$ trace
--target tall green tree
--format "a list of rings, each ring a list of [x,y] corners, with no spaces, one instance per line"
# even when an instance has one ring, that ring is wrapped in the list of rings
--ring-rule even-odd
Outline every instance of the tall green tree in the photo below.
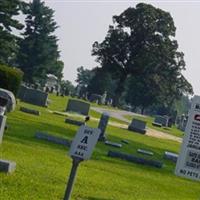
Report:
[[[100,68],[95,68],[93,69],[94,75],[89,82],[88,87],[87,85],[87,90],[89,94],[93,94],[91,93],[102,95],[106,92],[105,91],[107,92],[107,96],[110,98],[113,98],[115,94],[114,93],[116,86],[116,81],[113,81],[113,80],[110,73],[106,72]]]
[[[148,106],[146,101],[144,100],[156,94],[156,101],[163,101],[169,103],[180,97],[185,92],[192,93],[192,87],[184,77],[181,70],[185,70],[185,63],[183,57],[183,53],[178,51],[178,44],[175,38],[175,33],[176,29],[171,14],[148,4],[140,3],[134,8],[129,8],[117,16],[113,17],[114,24],[110,26],[107,34],[103,42],[100,43],[96,42],[93,45],[92,55],[97,56],[97,62],[101,63],[102,69],[112,74],[112,78],[118,80],[118,84],[115,93],[115,104],[118,104],[119,99],[125,89],[125,85],[127,78],[134,77],[131,81],[130,87],[136,87],[135,84],[142,88],[137,88],[138,91],[143,91],[148,83],[152,86],[147,88],[154,91],[146,91],[150,95],[145,97],[141,95],[137,97],[138,99],[131,98],[130,103],[134,104],[139,101],[146,103],[140,106]],[[137,81],[142,82],[140,85]],[[141,101],[142,97],[146,98]],[[134,90],[132,94],[134,96]]]
[[[22,5],[21,1],[19,0],[0,0],[0,64],[6,64],[11,65],[16,55],[17,49],[17,45],[16,43],[17,39],[16,35],[13,34],[12,29],[22,30],[23,26],[19,21],[14,18],[15,16],[19,15],[20,9]]]
[[[83,87],[88,88],[86,87],[90,84],[89,83],[93,77],[95,73],[93,70],[86,69],[82,66],[78,68],[77,69],[77,77],[76,81],[80,87]]]
[[[25,22],[26,24],[25,32],[23,33],[23,37],[19,43],[20,47],[19,51],[18,60],[19,67],[24,71],[24,77],[26,82],[32,82],[36,79],[41,80],[45,78],[47,73],[51,73],[61,78],[62,76],[63,62],[59,61],[60,53],[58,50],[57,37],[53,34],[58,27],[54,19],[54,12],[51,8],[47,7],[43,1],[38,0],[34,0],[26,6],[23,11],[26,16]]]
[[[71,95],[75,94],[75,86],[68,80],[62,80],[60,86],[61,84],[61,90],[64,95]]]

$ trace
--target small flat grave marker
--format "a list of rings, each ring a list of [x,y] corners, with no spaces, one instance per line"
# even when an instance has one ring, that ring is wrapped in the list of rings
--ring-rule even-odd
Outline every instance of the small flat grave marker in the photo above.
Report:
[[[127,154],[119,152],[111,151],[109,151],[108,154],[109,157],[119,158],[130,162],[146,165],[155,167],[160,168],[162,168],[163,164],[162,162],[154,160],[149,160],[139,157],[137,157],[134,155]]]
[[[80,126],[86,124],[82,121],[80,121],[72,119],[66,118],[65,121],[65,123],[68,123],[73,125]]]
[[[153,152],[142,149],[137,149],[137,152],[145,155],[153,156],[155,154]]]
[[[129,144],[129,141],[125,140],[121,140],[121,142],[125,144]]]
[[[122,144],[114,142],[109,141],[105,141],[105,144],[113,147],[121,148],[122,146]]]
[[[71,141],[70,141],[66,139],[54,136],[51,135],[47,133],[37,132],[35,135],[36,138],[39,139],[45,140],[53,143],[58,144],[64,145],[68,147],[72,146],[71,145]]]
[[[20,111],[31,114],[39,116],[40,114],[41,113],[37,110],[31,109],[24,107],[20,107]]]
[[[165,150],[164,157],[164,158],[172,161],[175,163],[176,163],[178,158],[178,154],[166,151]]]

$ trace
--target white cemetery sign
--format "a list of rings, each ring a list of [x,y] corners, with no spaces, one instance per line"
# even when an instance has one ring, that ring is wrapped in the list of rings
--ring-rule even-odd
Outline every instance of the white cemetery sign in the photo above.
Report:
[[[200,181],[200,96],[195,96],[193,99],[188,121],[186,128],[184,137],[179,156],[177,162],[175,172],[176,175]]]
[[[84,160],[86,160],[90,158],[93,150],[97,142],[101,131],[100,130],[96,128],[92,128],[87,126],[82,125],[78,131],[71,145],[71,147],[69,153],[71,157],[80,158]]]

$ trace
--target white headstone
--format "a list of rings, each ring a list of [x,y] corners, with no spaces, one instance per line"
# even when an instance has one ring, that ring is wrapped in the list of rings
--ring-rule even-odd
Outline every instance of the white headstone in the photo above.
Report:
[[[73,157],[77,157],[82,159],[85,160],[89,159],[91,156],[93,150],[97,142],[101,131],[100,130],[96,128],[92,128],[87,126],[82,125],[78,131],[73,141],[72,142],[70,149],[69,155]]]
[[[186,128],[184,137],[179,156],[177,161],[175,173],[176,175],[196,180],[200,181],[200,96],[195,96],[193,99],[188,121]]]

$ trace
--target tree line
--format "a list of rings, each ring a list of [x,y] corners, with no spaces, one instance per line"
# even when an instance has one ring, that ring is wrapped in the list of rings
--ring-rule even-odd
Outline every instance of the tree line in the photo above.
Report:
[[[124,104],[128,104],[135,108],[140,108],[142,112],[148,108],[156,106],[160,108],[171,108],[177,100],[180,100],[183,95],[193,94],[193,90],[191,85],[182,74],[185,69],[184,53],[178,49],[178,43],[175,38],[176,28],[172,17],[169,12],[164,11],[149,4],[139,3],[134,7],[130,7],[118,15],[113,16],[113,24],[109,28],[104,40],[100,42],[95,41],[93,45],[91,54],[96,58],[97,66],[90,70],[80,67],[77,71],[77,82],[83,93],[91,94],[94,93],[102,95],[106,90],[109,97],[113,99],[113,105],[118,106]],[[48,73],[54,74],[61,80],[63,76],[62,72],[64,65],[60,58],[60,53],[58,49],[58,39],[55,35],[55,30],[59,27],[54,19],[54,10],[46,6],[43,0],[34,0],[28,3],[18,0],[8,0],[6,1],[0,1],[0,63],[19,68],[24,72],[24,81],[31,83],[38,81],[42,83]],[[65,87],[68,92],[72,90],[74,93],[74,86],[68,81],[62,81],[61,86]],[[26,19],[24,25],[15,18],[22,13]],[[19,31],[20,35],[15,34],[14,29]]]
[[[60,59],[60,53],[58,49],[58,39],[54,33],[58,26],[54,19],[54,12],[51,8],[47,7],[43,1],[38,0],[34,0],[30,3],[26,3],[20,0],[8,0],[4,1],[0,1],[0,64],[4,64],[9,66],[16,67],[20,68],[24,73],[24,81],[29,83],[33,83],[37,81],[41,82],[46,79],[46,74],[50,73],[56,75],[60,80],[63,76],[62,72],[64,64]],[[16,17],[21,14],[25,17],[25,24],[23,24],[16,19]],[[20,35],[16,33],[16,30],[20,31]]]
[[[93,45],[92,54],[100,65],[89,71],[85,70],[90,78],[90,81],[87,80],[86,89],[89,93],[96,93],[103,94],[105,90],[113,99],[114,107],[124,103],[129,104],[134,108],[140,108],[142,113],[148,108],[157,106],[161,110],[173,110],[173,105],[185,95],[193,94],[193,89],[191,85],[182,74],[185,69],[184,53],[178,50],[178,43],[175,38],[176,28],[172,17],[169,12],[164,11],[149,4],[139,3],[136,7],[128,8],[119,15],[113,16],[113,24],[109,28],[104,40],[100,42],[96,41]],[[80,74],[77,81],[80,85]]]

